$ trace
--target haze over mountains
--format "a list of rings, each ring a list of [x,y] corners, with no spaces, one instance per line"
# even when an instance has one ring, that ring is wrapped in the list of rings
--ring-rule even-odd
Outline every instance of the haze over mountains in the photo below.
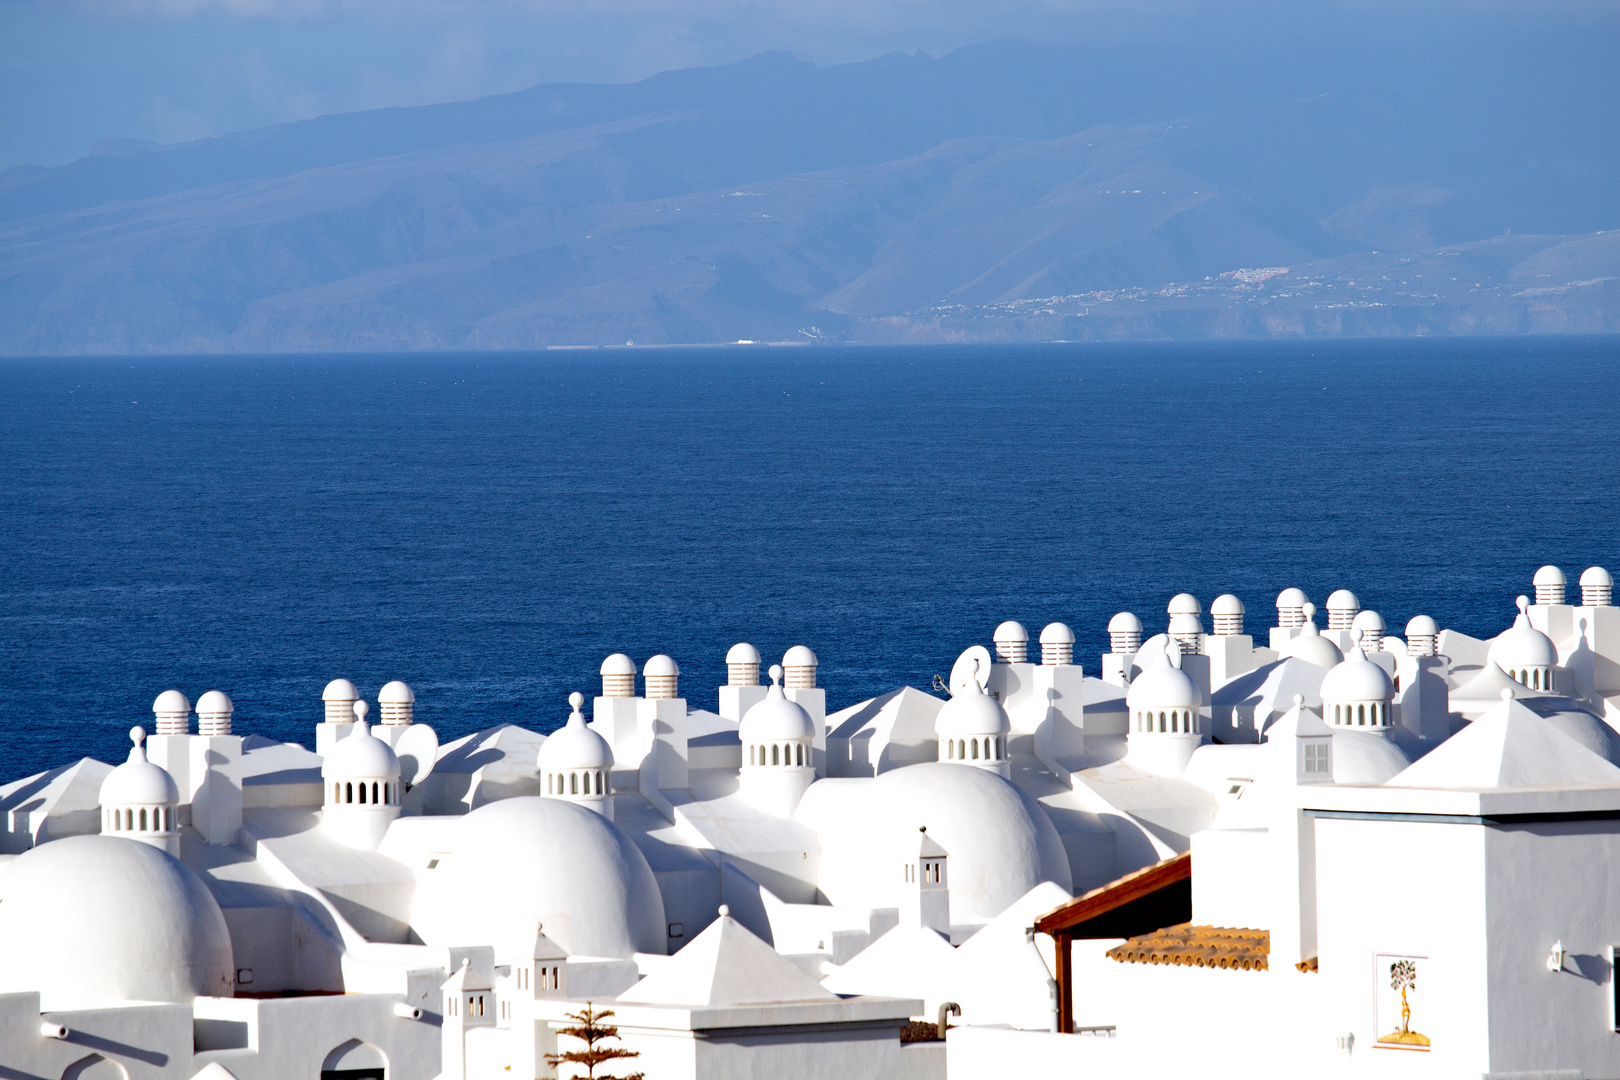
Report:
[[[0,172],[0,351],[15,353],[458,349],[765,340],[1038,340],[1047,338],[1613,331],[1619,328],[1620,153],[1619,75],[1601,36],[1483,27],[1473,36],[1308,48],[1211,42],[1199,48],[1084,51],[1007,42],[820,69],[777,52],[723,67],[672,72],[630,85],[553,85],[464,103],[341,115],[170,146],[110,141],[76,163]]]

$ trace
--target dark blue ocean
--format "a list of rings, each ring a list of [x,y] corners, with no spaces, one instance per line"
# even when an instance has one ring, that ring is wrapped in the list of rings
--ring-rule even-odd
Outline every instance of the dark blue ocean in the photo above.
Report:
[[[11,779],[85,754],[116,762],[161,689],[225,689],[236,702],[236,731],[312,743],[324,683],[346,675],[368,695],[394,677],[416,688],[418,717],[449,738],[506,721],[548,731],[563,721],[570,690],[592,691],[605,653],[674,654],[688,699],[712,709],[727,646],[748,639],[772,659],[799,641],[816,649],[831,708],[907,683],[923,687],[1003,619],[1070,622],[1092,671],[1112,612],[1132,608],[1156,631],[1171,594],[1237,592],[1256,631],[1272,624],[1277,591],[1296,584],[1316,600],[1349,586],[1397,632],[1418,612],[1479,636],[1500,631],[1538,564],[1620,566],[1620,341],[1611,338],[1261,344],[640,350],[532,354],[0,360],[0,778]]]

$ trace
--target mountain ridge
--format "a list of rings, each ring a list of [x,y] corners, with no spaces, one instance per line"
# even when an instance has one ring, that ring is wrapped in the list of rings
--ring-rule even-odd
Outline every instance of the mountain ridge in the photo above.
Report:
[[[1599,231],[1620,222],[1620,141],[1600,138],[1616,124],[1599,106],[1552,123],[1539,114],[1588,75],[1526,70],[1484,86],[1465,55],[1434,60],[1395,107],[1390,90],[1287,56],[1204,93],[1194,77],[1130,74],[1132,55],[1112,56],[1076,72],[1072,52],[1001,42],[941,56],[892,54],[859,64],[819,69],[780,52],[627,84],[545,86],[468,102],[329,117],[156,150],[136,147],[0,181],[0,353],[401,350],[754,340],[863,340],[875,337],[1069,333],[1110,323],[1103,336],[1245,333],[1456,332],[1511,324],[1513,273],[1432,299],[1437,314],[1368,327],[1366,285],[1336,268],[1312,289],[1276,301],[1364,315],[1252,318],[1253,297],[1202,285],[1244,268],[1321,266],[1362,253],[1399,277],[1402,257],[1457,248],[1512,227],[1590,241],[1554,258],[1539,305],[1578,304],[1569,325],[1614,329],[1606,288],[1573,283],[1620,275],[1620,255]],[[1097,294],[1138,315],[1069,325],[1011,312],[1026,301]],[[1540,155],[1486,171],[1510,136]],[[1475,116],[1471,108],[1529,97],[1500,116]],[[1393,285],[1388,300],[1405,310],[1419,301]]]

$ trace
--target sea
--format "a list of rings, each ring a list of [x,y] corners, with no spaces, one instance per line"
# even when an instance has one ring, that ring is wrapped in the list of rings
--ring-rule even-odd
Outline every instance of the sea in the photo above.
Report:
[[[595,693],[606,654],[673,655],[691,705],[714,709],[728,646],[748,640],[770,661],[800,642],[816,650],[831,710],[907,684],[924,689],[1004,619],[1073,627],[1078,661],[1095,671],[1111,614],[1131,609],[1156,633],[1172,594],[1238,594],[1257,637],[1274,623],[1277,592],[1297,585],[1315,601],[1348,587],[1397,634],[1419,612],[1476,637],[1500,633],[1538,565],[1556,562],[1574,579],[1589,564],[1620,567],[1620,338],[577,350],[528,353],[0,359],[0,782],[88,756],[118,762],[159,691],[224,689],[235,702],[235,732],[312,744],[326,681],[347,676],[370,698],[391,678],[415,688],[416,716],[448,740],[502,723],[549,731],[565,722],[569,692]]]

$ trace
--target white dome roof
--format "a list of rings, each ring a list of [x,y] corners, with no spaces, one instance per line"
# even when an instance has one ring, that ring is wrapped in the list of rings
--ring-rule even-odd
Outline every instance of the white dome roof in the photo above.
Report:
[[[453,945],[473,941],[513,941],[534,933],[536,924],[571,955],[630,958],[635,952],[662,954],[668,950],[662,895],[646,860],[634,843],[605,817],[570,801],[521,795],[492,802],[462,817],[455,825],[453,854],[420,887],[413,922],[429,945]]]
[[[80,835],[44,843],[11,861],[0,882],[0,993],[39,991],[43,1010],[57,1011],[123,1005],[131,1001],[189,1003],[198,995],[231,996],[234,978],[234,962],[229,932],[217,902],[196,874],[173,857],[149,844],[113,836]]]
[[[1184,614],[1200,615],[1202,611],[1200,603],[1192,594],[1183,592],[1175,595],[1169,602],[1167,606],[1167,613],[1171,615]]]
[[[163,692],[156,699],[153,706],[153,713],[189,713],[191,709],[191,703],[184,693],[176,689],[171,689]]]
[[[762,661],[758,649],[751,644],[744,642],[740,642],[731,646],[726,655],[725,660],[727,664],[758,664]]]
[[[1604,568],[1595,566],[1589,568],[1583,572],[1579,580],[1580,587],[1613,587],[1613,576]]]
[[[593,770],[609,768],[613,765],[613,751],[605,738],[587,725],[581,711],[584,696],[576,692],[569,697],[572,711],[566,725],[546,738],[537,755],[538,767],[542,773],[575,770]]]
[[[322,697],[323,701],[352,701],[359,698],[358,690],[350,680],[343,678],[338,678],[329,682],[323,691]]]
[[[1307,603],[1304,607],[1306,621],[1297,636],[1285,643],[1280,651],[1283,656],[1297,658],[1321,667],[1332,668],[1344,660],[1342,651],[1328,639],[1321,637],[1312,619],[1315,607]]]
[[[997,626],[993,634],[993,642],[1027,642],[1029,638],[1028,630],[1020,623],[1012,620],[1002,622]]]
[[[1130,685],[1126,698],[1128,710],[1143,709],[1198,709],[1202,703],[1201,692],[1197,684],[1187,673],[1172,665],[1162,655],[1157,663],[1151,663]]]
[[[1493,640],[1488,651],[1488,660],[1509,672],[1529,667],[1549,667],[1557,665],[1557,652],[1549,637],[1531,626],[1525,610],[1528,605],[1527,598],[1519,596],[1520,612],[1513,626]]]
[[[217,690],[209,690],[200,697],[196,704],[196,711],[200,714],[232,713],[234,707],[232,701],[224,692]]]
[[[1244,605],[1238,597],[1233,594],[1227,593],[1219,596],[1212,602],[1210,610],[1211,614],[1224,616],[1235,615],[1241,615],[1245,613]]]
[[[1549,585],[1564,586],[1567,582],[1564,572],[1558,567],[1554,565],[1545,565],[1538,569],[1533,576],[1533,585]]]
[[[1368,631],[1384,632],[1387,628],[1385,621],[1379,613],[1370,609],[1364,609],[1357,614],[1352,623],[1352,628]]]
[[[1128,611],[1121,611],[1113,616],[1108,624],[1107,629],[1109,633],[1142,633],[1143,625],[1139,617]]]
[[[614,653],[605,658],[601,666],[599,674],[604,675],[628,675],[633,676],[638,672],[635,663],[629,656],[623,653]]]
[[[1354,648],[1349,656],[1329,670],[1321,685],[1320,696],[1324,702],[1390,702],[1394,696],[1394,687],[1389,676],[1381,666],[1369,660],[1360,648]]]
[[[780,683],[782,672],[780,666],[774,664],[769,672],[772,682],[764,698],[753,706],[744,714],[739,727],[739,738],[744,745],[781,741],[814,739],[814,724],[807,711],[796,703],[785,698]]]
[[[166,770],[146,759],[143,743],[147,733],[138,725],[129,732],[133,745],[126,762],[114,768],[102,783],[98,801],[103,806],[166,804],[178,804],[180,796],[176,782]]]
[[[1604,759],[1615,763],[1617,734],[1593,714],[1574,707],[1544,712],[1535,707],[1534,701],[1524,702],[1561,732]]]
[[[1331,755],[1332,779],[1335,784],[1382,784],[1411,764],[1409,757],[1385,735],[1348,728],[1333,728]]]
[[[1074,632],[1065,624],[1061,622],[1054,622],[1047,625],[1040,634],[1039,642],[1044,645],[1053,644],[1073,644],[1075,640]]]
[[[1302,607],[1307,601],[1306,593],[1297,588],[1291,587],[1282,591],[1277,598],[1276,604],[1278,608],[1289,607]]]
[[[1425,615],[1418,615],[1411,619],[1406,626],[1405,631],[1408,636],[1433,636],[1438,635],[1439,631],[1438,625],[1432,617]]]
[[[818,665],[817,655],[806,645],[794,645],[784,655],[782,661],[783,667],[813,667]]]
[[[414,693],[408,685],[402,681],[394,680],[385,684],[378,693],[378,702],[392,704],[406,704],[415,702]]]
[[[642,672],[643,676],[660,677],[671,677],[679,675],[679,667],[673,658],[665,654],[657,654],[650,658],[643,667]],[[604,674],[608,673],[604,662]]]
[[[815,831],[822,847],[816,883],[830,903],[864,907],[895,907],[896,853],[909,844],[915,853],[919,826],[947,852],[952,922],[967,922],[992,919],[1042,881],[1052,881],[1067,890],[1071,887],[1070,869],[1061,839],[1039,803],[994,772],[931,761],[886,771],[875,779],[822,780],[810,786],[793,817]]]
[[[969,679],[961,689],[942,706],[936,718],[935,733],[942,737],[1002,736],[1010,731],[1010,720],[998,701],[984,692],[976,679]]]
[[[362,720],[357,723],[348,736],[338,741],[322,762],[322,779],[368,778],[391,779],[400,776],[399,760],[393,749],[386,743],[370,734],[369,726]]]
[[[1354,593],[1346,589],[1339,589],[1330,594],[1325,603],[1326,608],[1330,610],[1359,610],[1360,602]]]

